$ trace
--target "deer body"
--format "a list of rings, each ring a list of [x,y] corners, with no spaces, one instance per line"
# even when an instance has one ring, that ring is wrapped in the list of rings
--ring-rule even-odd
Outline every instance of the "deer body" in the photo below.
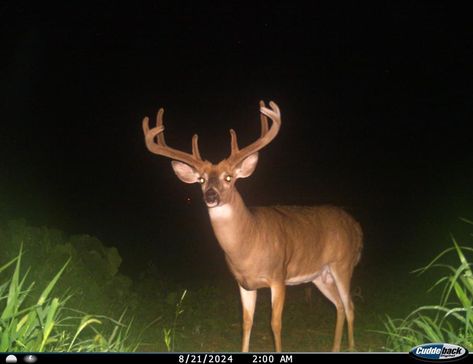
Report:
[[[351,216],[341,209],[330,206],[307,207],[291,206],[259,207],[248,209],[244,206],[242,200],[238,198],[240,206],[231,206],[238,218],[228,212],[221,216],[216,216],[210,212],[210,219],[215,235],[225,253],[228,266],[241,286],[248,290],[270,287],[272,283],[284,283],[289,286],[310,282],[323,273],[327,274],[327,267],[332,263],[351,259],[358,260],[361,247],[362,236],[361,229]],[[240,219],[241,213],[240,209],[245,209],[245,219]]]
[[[308,207],[294,206],[282,206],[247,208],[235,186],[236,179],[249,177],[255,169],[258,159],[258,151],[271,142],[278,133],[281,121],[279,109],[275,103],[270,102],[271,109],[266,108],[260,101],[261,119],[261,137],[255,142],[240,150],[238,146],[235,132],[231,129],[231,156],[216,165],[201,159],[195,134],[192,140],[192,155],[166,146],[163,133],[162,108],[158,113],[156,127],[150,130],[148,117],[143,120],[143,127],[147,148],[154,153],[173,159],[172,166],[179,179],[186,183],[200,183],[208,210],[211,224],[216,237],[225,254],[226,261],[239,286],[243,311],[243,328],[242,351],[248,351],[258,288],[267,287],[271,288],[272,315],[271,322],[276,350],[281,352],[281,323],[286,286],[313,282],[336,307],[337,315],[335,333],[332,350],[339,352],[345,319],[347,320],[349,348],[354,349],[353,323],[354,319],[354,308],[350,293],[350,284],[353,270],[360,258],[362,247],[362,231],[360,225],[344,210],[331,206]],[[268,116],[273,122],[269,129]]]

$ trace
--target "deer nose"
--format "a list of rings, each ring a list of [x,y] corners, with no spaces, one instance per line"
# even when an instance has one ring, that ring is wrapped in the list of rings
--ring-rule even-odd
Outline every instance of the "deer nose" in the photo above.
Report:
[[[213,188],[211,188],[207,190],[204,195],[204,201],[209,205],[217,205],[219,202],[219,197],[218,192]]]

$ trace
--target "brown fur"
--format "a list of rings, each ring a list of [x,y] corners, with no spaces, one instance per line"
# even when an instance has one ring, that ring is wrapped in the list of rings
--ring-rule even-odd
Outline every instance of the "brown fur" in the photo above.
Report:
[[[284,285],[289,284],[298,284],[311,281],[332,301],[337,309],[337,321],[332,351],[339,351],[344,321],[348,319],[349,347],[354,350],[353,324],[354,316],[354,308],[350,293],[350,284],[353,270],[360,258],[363,245],[362,229],[357,221],[341,208],[330,206],[304,207],[300,206],[280,206],[247,208],[236,189],[234,186],[226,191],[224,205],[231,209],[231,214],[221,216],[213,215],[211,207],[209,211],[213,230],[225,254],[227,264],[241,287],[248,291],[270,286],[273,297],[273,314],[272,325],[274,333],[276,349],[281,351],[281,340],[280,336],[282,308],[284,300]],[[244,317],[243,350],[247,352],[254,310],[248,310],[242,295]],[[306,280],[299,278],[307,276]],[[257,296],[251,296],[254,301]]]

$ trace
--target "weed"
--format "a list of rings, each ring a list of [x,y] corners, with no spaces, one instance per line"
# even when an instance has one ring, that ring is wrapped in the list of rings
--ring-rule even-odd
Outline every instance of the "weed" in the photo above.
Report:
[[[431,342],[444,342],[461,345],[469,349],[473,349],[473,281],[472,264],[464,254],[473,252],[473,248],[459,245],[453,236],[452,238],[453,246],[441,252],[426,266],[415,271],[421,275],[436,266],[447,271],[444,276],[437,280],[432,287],[443,286],[439,304],[422,306],[412,311],[405,319],[392,319],[389,315],[384,323],[385,331],[381,332],[387,335],[386,350],[404,352],[419,344]],[[442,263],[441,259],[446,255],[455,251],[460,264],[455,267],[449,264]],[[473,225],[471,221],[464,219],[462,220]]]

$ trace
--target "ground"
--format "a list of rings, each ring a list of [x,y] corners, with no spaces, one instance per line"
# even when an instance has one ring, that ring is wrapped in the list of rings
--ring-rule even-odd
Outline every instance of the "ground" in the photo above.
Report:
[[[369,270],[359,271],[354,275],[352,292],[356,310],[355,331],[356,351],[386,351],[385,345],[386,341],[385,336],[378,332],[383,330],[382,320],[388,315],[399,318],[403,317],[416,307],[434,301],[437,293],[427,293],[431,280],[427,277],[418,277],[405,269],[400,268],[395,270],[373,272]],[[241,343],[241,309],[236,283],[229,279],[207,283],[199,287],[192,284],[189,288],[183,303],[184,312],[178,318],[175,331],[175,351],[188,352],[239,352]],[[335,307],[313,286],[312,291],[312,302],[308,303],[305,296],[305,288],[311,285],[288,287],[283,318],[283,350],[291,352],[322,352],[331,351],[336,315]],[[270,289],[259,289],[257,305],[249,350],[264,352],[273,350],[273,342],[270,324]],[[151,338],[157,345],[152,344],[142,350],[163,351],[162,338]],[[342,344],[342,350],[347,350],[346,329]]]

